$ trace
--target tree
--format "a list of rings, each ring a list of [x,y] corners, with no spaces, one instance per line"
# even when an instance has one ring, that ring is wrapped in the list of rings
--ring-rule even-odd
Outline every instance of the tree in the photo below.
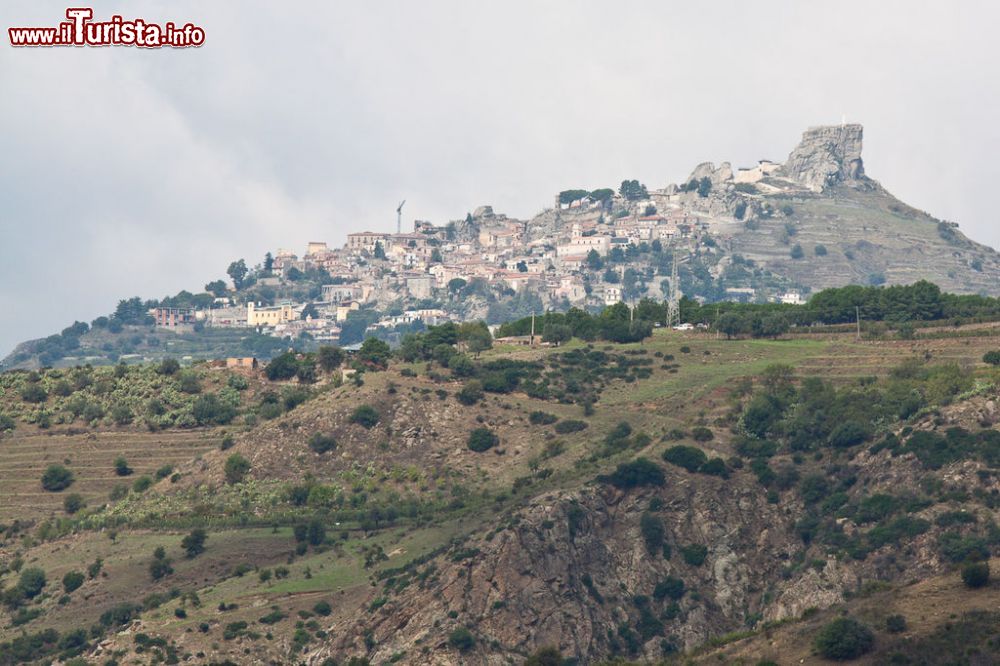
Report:
[[[237,290],[242,288],[248,273],[248,269],[244,260],[240,258],[239,260],[232,262],[227,269],[227,273],[233,281],[234,286]]]
[[[277,356],[272,359],[265,368],[265,374],[269,380],[274,381],[287,380],[295,377],[298,370],[298,361],[294,352],[288,351]]]
[[[564,658],[561,652],[555,647],[544,647],[529,655],[523,666],[561,666],[564,662]]]
[[[86,505],[81,495],[75,493],[67,495],[64,499],[64,509],[66,513],[72,515],[83,509]]]
[[[466,340],[467,348],[471,352],[478,358],[481,352],[492,348],[493,339],[487,327],[483,324],[470,331]]]
[[[982,360],[986,363],[995,366],[1000,366],[1000,350],[994,350],[985,353]]]
[[[712,188],[712,183],[709,177],[705,176],[698,181],[697,190],[698,195],[702,198],[706,198],[710,192]]]
[[[450,294],[455,295],[467,286],[467,281],[461,278],[456,277],[450,280],[447,284],[447,289]]]
[[[791,258],[796,260],[804,258],[804,253],[803,249],[800,244],[796,244],[791,248],[790,255]]]
[[[41,568],[35,567],[29,567],[21,571],[19,580],[17,586],[18,591],[26,598],[31,599],[39,595],[47,583],[45,572]]]
[[[433,263],[443,263],[443,258],[440,249],[435,247],[431,252],[430,261]]]
[[[251,467],[250,461],[237,453],[231,455],[226,461],[224,469],[225,477],[228,484],[235,484],[241,482],[249,471]]]
[[[308,303],[303,309],[300,315],[300,320],[305,320],[308,318],[315,320],[319,318],[319,312],[314,303]]]
[[[467,652],[475,646],[475,639],[471,632],[466,627],[460,627],[450,632],[448,640],[449,644],[460,652]]]
[[[484,427],[480,427],[475,429],[470,433],[467,444],[468,448],[475,452],[483,452],[488,450],[499,444],[499,437],[490,429]]]
[[[608,268],[605,272],[603,277],[604,281],[610,284],[616,284],[620,282],[620,278],[618,272],[612,268]]]
[[[814,641],[814,647],[820,655],[828,659],[841,660],[848,660],[857,658],[870,651],[874,644],[874,636],[870,629],[853,618],[841,617],[825,625],[817,635]]]
[[[69,487],[74,482],[74,476],[72,472],[61,464],[52,464],[48,466],[41,479],[42,487],[46,490],[52,492],[59,492]]]
[[[728,312],[721,315],[716,322],[715,326],[718,330],[726,335],[727,339],[731,339],[745,332],[745,322],[743,318],[735,312]]]
[[[65,574],[62,580],[62,582],[65,593],[69,594],[81,587],[86,578],[83,573],[75,571],[70,571]]]
[[[324,372],[332,372],[340,369],[345,357],[343,350],[339,347],[326,345],[319,348],[317,354],[320,367]]]
[[[569,326],[562,324],[547,323],[543,328],[542,341],[552,343],[558,345],[569,341],[572,337],[572,330]]]
[[[640,457],[631,462],[619,464],[614,472],[605,476],[599,476],[598,480],[612,485],[621,489],[626,489],[643,486],[663,486],[665,482],[665,476],[662,468],[644,457]]]
[[[175,359],[164,359],[159,365],[156,370],[157,373],[162,375],[171,376],[180,371],[180,363]]]
[[[377,410],[369,405],[365,404],[357,407],[352,413],[349,419],[351,423],[357,424],[367,429],[373,428],[380,421],[380,416]]]
[[[788,331],[789,325],[787,318],[782,313],[776,313],[762,317],[759,332],[763,337],[775,338],[779,337]]]
[[[588,253],[586,258],[588,267],[594,271],[600,270],[604,264],[603,260],[596,249],[591,249]]]
[[[667,462],[684,468],[689,472],[697,472],[707,460],[706,454],[698,448],[684,445],[677,445],[666,450],[663,454],[663,459]]]
[[[193,558],[199,555],[205,551],[205,543],[207,539],[207,535],[205,530],[201,528],[195,528],[186,536],[181,540],[181,546],[185,551],[188,558]]]
[[[388,360],[391,354],[391,350],[388,343],[373,337],[369,337],[364,340],[356,356],[363,362],[377,367],[384,368],[387,366]]]
[[[133,469],[129,466],[125,457],[123,456],[119,456],[115,459],[114,464],[115,472],[117,476],[127,476],[133,474]]]
[[[984,587],[989,583],[990,575],[990,570],[988,562],[975,562],[966,564],[961,571],[961,577],[963,582],[968,588],[973,589]]]
[[[624,198],[630,201],[640,200],[648,197],[648,192],[646,186],[633,179],[634,180],[623,180],[619,189],[619,194]]]
[[[206,284],[204,287],[205,291],[210,293],[217,297],[222,297],[226,295],[228,290],[224,281],[222,280],[216,280]]]
[[[823,244],[818,244],[814,246],[814,254],[817,256],[826,256],[828,253],[827,248]]]
[[[163,546],[158,546],[154,551],[152,560],[149,567],[150,574],[153,580],[156,581],[174,572],[170,560],[167,556]]]
[[[386,259],[386,255],[383,247],[381,241],[376,241],[373,251],[373,257],[376,259],[382,260]]]
[[[479,380],[472,379],[465,384],[455,395],[459,402],[464,405],[469,406],[473,405],[480,401],[484,396],[484,392],[482,384]]]
[[[266,252],[263,264],[263,268],[266,273],[271,273],[273,266],[274,260],[272,255],[269,251]]]

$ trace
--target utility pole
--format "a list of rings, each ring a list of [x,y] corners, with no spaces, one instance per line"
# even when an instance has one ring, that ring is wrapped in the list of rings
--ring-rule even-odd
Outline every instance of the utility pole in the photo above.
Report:
[[[535,328],[535,314],[536,313],[532,312],[531,319],[531,329],[529,341],[529,346],[534,346]]]
[[[856,305],[856,336],[857,340],[861,340],[860,319],[860,307]]]

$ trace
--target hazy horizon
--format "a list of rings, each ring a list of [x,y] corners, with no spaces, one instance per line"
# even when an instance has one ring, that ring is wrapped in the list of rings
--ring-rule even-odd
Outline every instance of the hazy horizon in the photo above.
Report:
[[[512,2],[481,8],[458,2],[295,5],[295,12],[262,3],[107,2],[94,8],[97,20],[115,15],[203,25],[207,43],[198,49],[72,48],[0,48],[0,78],[5,84],[0,116],[7,131],[0,135],[0,243],[6,250],[0,298],[7,326],[0,328],[0,357],[22,342],[110,312],[121,297],[159,298],[224,277],[227,263],[243,256],[251,266],[281,246],[301,252],[310,240],[340,245],[350,230],[395,230],[395,206],[405,198],[404,226],[419,218],[443,224],[485,203],[513,217],[528,218],[550,205],[559,189],[616,187],[624,179],[637,178],[653,189],[683,180],[700,161],[747,165],[763,157],[783,161],[808,126],[849,121],[865,125],[865,171],[904,202],[954,222],[973,240],[1000,247],[991,192],[1000,175],[995,156],[1000,130],[991,113],[1000,99],[1000,64],[993,54],[992,29],[1000,9],[986,2],[961,4],[844,2],[834,8],[790,2],[715,2],[711,14],[689,3]],[[3,26],[53,26],[64,19],[66,3],[14,1],[0,7]]]

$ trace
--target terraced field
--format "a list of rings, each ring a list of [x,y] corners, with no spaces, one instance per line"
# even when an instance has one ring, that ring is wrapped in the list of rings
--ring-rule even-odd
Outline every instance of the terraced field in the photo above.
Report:
[[[0,522],[43,518],[53,513],[62,513],[63,496],[68,493],[79,493],[91,507],[107,501],[110,490],[117,484],[129,484],[141,475],[152,475],[163,466],[174,466],[191,459],[218,445],[219,436],[209,430],[182,430],[153,433],[122,431],[67,434],[22,428],[13,435],[9,435],[0,440]],[[52,493],[42,489],[40,479],[46,467],[54,463],[64,464],[74,473],[75,482],[64,493]],[[134,472],[131,476],[122,477],[115,475],[114,460],[123,455]]]

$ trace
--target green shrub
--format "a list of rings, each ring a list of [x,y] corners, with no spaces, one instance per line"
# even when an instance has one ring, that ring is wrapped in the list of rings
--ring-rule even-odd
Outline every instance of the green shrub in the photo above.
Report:
[[[72,571],[65,574],[62,580],[63,588],[67,594],[71,593],[80,587],[85,580],[84,574],[76,571]]]
[[[729,478],[729,471],[728,467],[723,459],[718,457],[710,459],[702,465],[698,471],[703,474],[718,476],[724,478]]]
[[[663,469],[643,456],[631,462],[619,464],[611,474],[598,476],[598,480],[621,489],[626,489],[643,486],[662,486],[666,483]]]
[[[539,410],[530,412],[529,419],[530,423],[537,425],[549,425],[557,421],[558,417],[552,414]]]
[[[318,615],[326,617],[330,615],[332,611],[331,605],[326,601],[318,601],[313,607],[313,612]]]
[[[874,645],[874,636],[869,628],[852,618],[843,617],[832,621],[824,626],[815,637],[814,646],[817,652],[825,658],[836,660],[848,660],[857,658],[871,651]]]
[[[698,544],[691,544],[686,546],[681,547],[680,551],[683,559],[686,563],[692,566],[700,566],[706,561],[708,550],[706,546]]]
[[[180,365],[178,361],[174,359],[164,359],[159,365],[156,370],[158,374],[170,376],[176,374],[180,369]]]
[[[157,480],[161,480],[171,475],[173,471],[173,467],[170,465],[164,465],[157,469],[155,473],[155,477]]]
[[[475,639],[471,632],[466,627],[460,627],[450,632],[448,639],[449,645],[461,652],[469,652],[475,645]]]
[[[199,425],[224,425],[232,421],[236,414],[236,409],[231,405],[222,401],[215,393],[205,393],[196,399],[192,407],[192,415]]]
[[[653,597],[658,600],[661,600],[668,597],[674,600],[678,600],[683,597],[685,590],[685,585],[683,580],[673,577],[667,577],[656,585],[653,592]]]
[[[140,494],[149,489],[153,484],[153,480],[149,475],[144,475],[137,478],[134,482],[132,488],[135,493]]]
[[[839,448],[847,448],[861,443],[869,437],[869,433],[865,427],[856,421],[845,421],[834,428],[829,437],[829,444],[834,447]]]
[[[982,359],[985,363],[995,366],[1000,366],[1000,350],[992,350],[985,353]]]
[[[127,476],[133,474],[133,469],[128,464],[124,456],[117,456],[114,462],[114,467],[116,475],[121,476]]]
[[[47,583],[45,572],[41,568],[35,567],[24,568],[20,573],[20,577],[17,586],[18,591],[26,598],[31,599],[39,595]]]
[[[989,584],[990,574],[990,570],[988,562],[974,562],[966,564],[961,571],[961,578],[966,587],[973,589],[982,588]]]
[[[25,402],[32,403],[44,403],[47,399],[48,395],[44,388],[38,383],[29,383],[21,392],[21,397]]]
[[[44,489],[51,492],[59,492],[69,487],[74,481],[74,476],[72,472],[61,464],[51,464],[46,469],[41,478],[41,484]]]
[[[484,427],[474,429],[470,434],[467,443],[468,448],[475,452],[483,452],[499,444],[499,437],[491,430]]]
[[[907,623],[905,617],[899,614],[895,614],[887,617],[886,620],[886,631],[889,633],[901,633],[907,629]]]
[[[185,551],[188,558],[193,558],[205,551],[205,543],[207,539],[207,534],[205,530],[201,528],[195,528],[181,540],[181,546]]]
[[[369,405],[365,404],[357,407],[352,413],[350,417],[350,422],[356,424],[360,425],[366,429],[370,429],[376,425],[380,421],[380,416],[376,409]]]
[[[459,402],[464,405],[469,406],[476,404],[484,397],[484,392],[482,382],[473,379],[467,382],[455,395]]]
[[[644,540],[647,550],[651,555],[661,551],[665,537],[665,529],[662,520],[655,514],[649,512],[645,512],[641,515],[640,522],[640,530]]]
[[[691,429],[691,435],[694,440],[700,442],[704,442],[712,440],[714,438],[714,434],[711,429],[701,426]]]
[[[178,389],[183,392],[189,394],[196,394],[201,392],[201,385],[198,375],[193,371],[184,371],[179,374]]]
[[[159,580],[164,577],[173,573],[170,559],[166,556],[165,549],[161,546],[155,549],[153,555],[153,559],[150,564],[149,568],[150,574],[153,580]]]
[[[579,420],[574,420],[570,419],[559,422],[555,425],[554,430],[559,434],[568,434],[578,432],[585,429],[589,426],[586,422]]]
[[[315,433],[309,438],[308,445],[310,449],[319,454],[325,453],[335,449],[337,445],[335,438],[331,435],[327,435],[320,433]]]
[[[236,452],[227,458],[224,468],[224,472],[227,483],[234,484],[242,482],[246,475],[251,470],[251,465],[249,461]]]
[[[86,506],[85,502],[82,497],[82,496],[76,493],[72,493],[65,497],[63,503],[64,509],[66,513],[72,515],[76,513]]]
[[[672,464],[683,468],[690,472],[697,472],[707,461],[706,453],[695,447],[680,445],[669,447],[662,456],[665,461]]]

